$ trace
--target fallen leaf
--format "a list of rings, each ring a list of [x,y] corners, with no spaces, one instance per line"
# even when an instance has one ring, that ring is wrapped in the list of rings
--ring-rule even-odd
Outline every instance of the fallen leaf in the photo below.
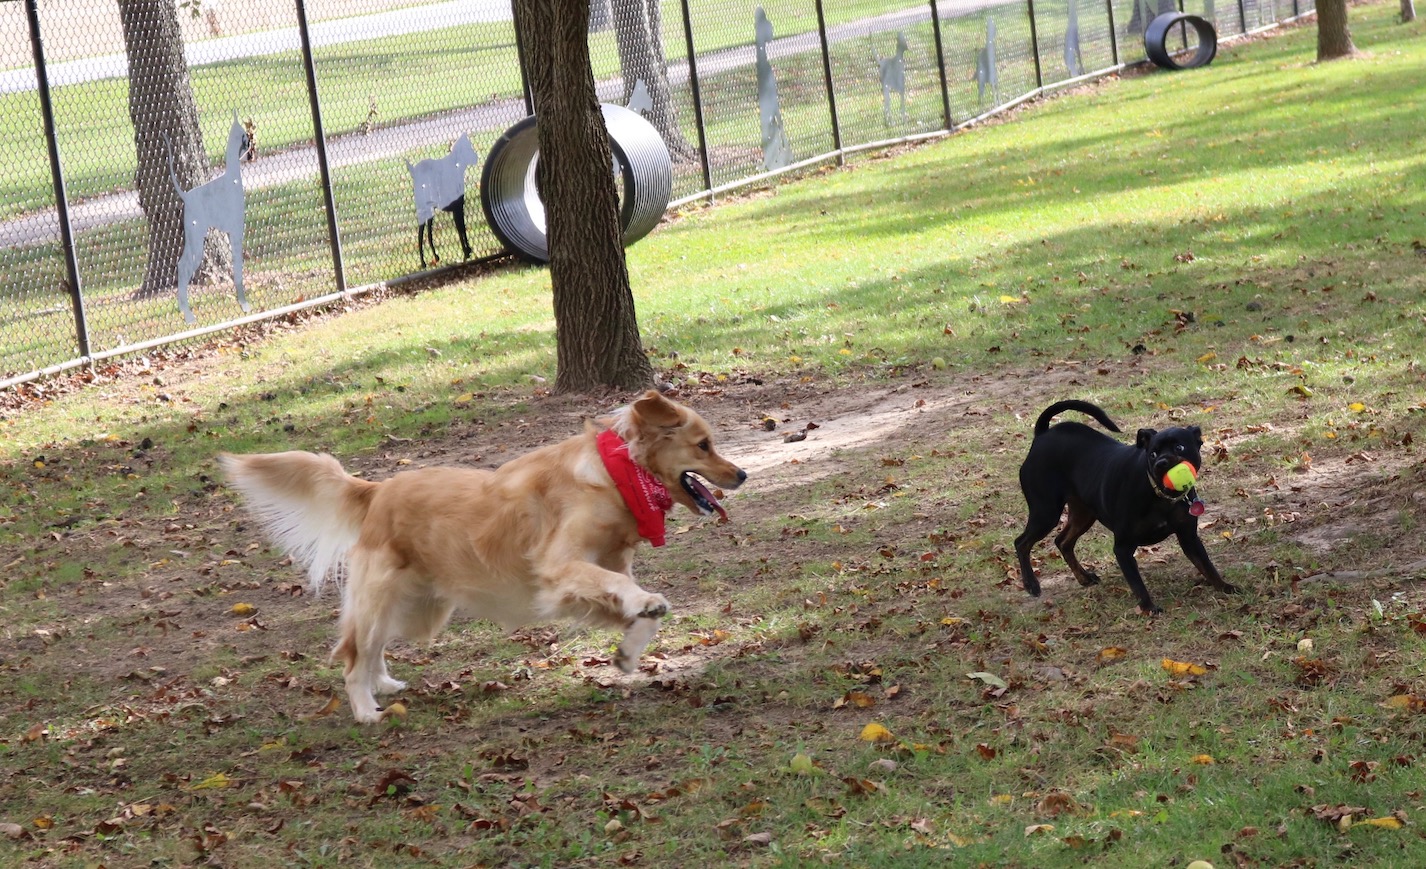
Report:
[[[847,705],[851,705],[863,709],[873,707],[876,703],[876,699],[862,692],[856,691],[849,691],[840,698],[834,702],[833,708],[841,708]]]
[[[224,773],[216,773],[201,781],[191,786],[190,790],[220,789],[229,787],[233,784],[233,780]]]
[[[256,612],[256,608],[252,604],[239,602],[231,607],[230,612],[234,615],[241,617],[246,617],[252,615]]]
[[[324,717],[336,711],[340,707],[341,702],[338,696],[333,694],[323,708],[313,714],[311,717]]]
[[[789,764],[789,768],[792,773],[799,775],[812,775],[816,770],[813,762],[809,755],[799,752],[793,756]]]
[[[998,677],[993,674],[986,672],[973,672],[966,674],[968,678],[981,681],[990,686],[1003,689],[1008,687],[1006,683]]]
[[[895,737],[892,734],[887,728],[877,722],[867,723],[860,733],[859,739],[863,741],[874,742],[886,742],[893,741]]]
[[[1191,675],[1195,676],[1207,674],[1207,668],[1201,665],[1188,662],[1180,662],[1165,658],[1161,663],[1162,668],[1172,675],[1177,676]]]
[[[1401,829],[1404,825],[1400,819],[1392,816],[1387,816],[1360,821],[1358,825],[1368,825],[1385,829]]]
[[[1051,832],[1055,829],[1054,825],[1048,824],[1035,824],[1025,827],[1024,836],[1028,837],[1039,834],[1046,834]]]
[[[1100,663],[1104,663],[1116,660],[1123,657],[1127,654],[1127,648],[1115,646],[1111,646],[1100,650],[1098,654],[1097,658]]]
[[[1190,762],[1199,765],[1212,765],[1216,764],[1216,760],[1211,755],[1205,754],[1200,754],[1192,757]]]

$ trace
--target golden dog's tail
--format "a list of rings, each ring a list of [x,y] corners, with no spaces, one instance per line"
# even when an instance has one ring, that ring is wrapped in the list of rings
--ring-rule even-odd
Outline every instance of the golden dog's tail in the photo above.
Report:
[[[217,460],[232,485],[241,492],[249,508],[272,542],[307,570],[310,587],[318,593],[329,578],[340,583],[346,574],[347,555],[355,545],[377,483],[360,480],[346,473],[337,460],[330,455],[294,451],[270,454],[220,454]]]

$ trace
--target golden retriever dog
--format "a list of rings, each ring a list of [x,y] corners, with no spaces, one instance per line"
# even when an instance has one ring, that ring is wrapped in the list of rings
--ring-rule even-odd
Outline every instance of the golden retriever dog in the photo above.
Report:
[[[614,663],[631,673],[670,606],[664,596],[641,589],[632,576],[633,555],[641,539],[662,546],[664,517],[676,502],[701,515],[727,514],[706,483],[734,490],[747,474],[715,451],[712,428],[694,411],[651,390],[632,404],[586,426],[582,434],[523,455],[494,470],[437,467],[402,472],[380,483],[349,476],[332,456],[300,452],[219,456],[220,465],[274,543],[305,569],[316,592],[331,578],[342,584],[339,638],[331,656],[345,663],[345,688],[357,722],[378,722],[384,713],[374,697],[406,688],[388,674],[383,649],[396,638],[429,642],[440,632],[456,609],[509,628],[554,619],[570,619],[624,631]]]

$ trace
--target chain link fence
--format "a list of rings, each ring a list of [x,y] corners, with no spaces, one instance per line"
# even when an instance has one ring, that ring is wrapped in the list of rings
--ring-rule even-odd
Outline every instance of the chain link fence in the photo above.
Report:
[[[497,138],[532,111],[508,0],[0,0],[0,386],[321,303],[450,264],[502,254],[479,203],[479,164]],[[590,51],[599,99],[637,109],[658,130],[673,157],[675,205],[866,148],[939,135],[1055,87],[1144,60],[1143,31],[1156,14],[1177,9],[1212,20],[1223,39],[1313,12],[1313,0],[816,0],[591,0]]]

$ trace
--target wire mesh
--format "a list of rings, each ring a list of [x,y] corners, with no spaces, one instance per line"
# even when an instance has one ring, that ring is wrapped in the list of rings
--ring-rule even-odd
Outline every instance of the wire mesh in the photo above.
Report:
[[[157,341],[178,340],[258,314],[502,250],[477,201],[481,163],[493,142],[530,112],[510,0],[19,0],[0,3],[0,383]],[[1213,20],[1221,38],[1312,11],[1313,0],[704,0],[590,0],[589,48],[598,99],[637,110],[660,132],[674,161],[673,198],[689,199],[863,146],[941,130],[987,114],[1046,86],[1144,59],[1143,32],[1156,13],[1180,9]],[[36,62],[36,27],[45,64]],[[239,218],[230,218],[236,188]]]

